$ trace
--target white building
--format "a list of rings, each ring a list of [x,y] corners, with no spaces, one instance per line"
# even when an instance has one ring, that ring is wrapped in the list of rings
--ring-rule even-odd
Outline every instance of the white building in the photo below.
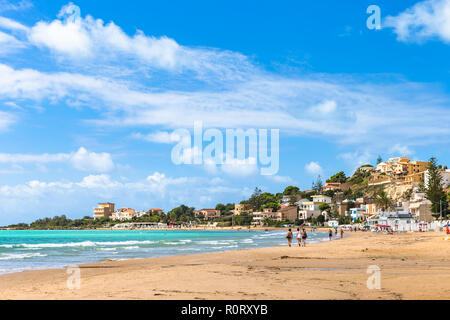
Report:
[[[291,199],[294,200],[294,203],[299,201],[301,200],[301,196],[299,195],[283,195],[281,201],[281,205],[284,207],[290,206],[291,200]],[[294,198],[294,199],[291,198],[295,197]]]
[[[314,204],[315,203],[324,203],[331,204],[332,200],[332,198],[328,196],[324,195],[316,195],[312,196]]]
[[[117,220],[122,221],[131,220],[134,216],[139,217],[146,213],[144,211],[138,212],[130,208],[121,208],[112,214],[111,219],[113,220]]]
[[[450,186],[450,169],[445,169],[447,170],[441,170],[443,188],[449,188]],[[424,185],[427,186],[429,178],[428,169],[425,173],[424,180]]]
[[[312,201],[302,202],[299,212],[298,217],[298,219],[302,220],[306,220],[310,218],[311,217],[318,217],[321,213],[322,212],[318,209],[321,203],[316,203]]]
[[[336,220],[328,220],[330,221],[326,222],[326,224],[329,228],[330,227],[334,228],[339,226],[339,222]]]
[[[298,200],[296,203],[295,201],[295,205],[299,207],[300,208],[302,208],[302,204],[306,202],[310,202],[310,200],[308,199],[302,199]]]
[[[322,204],[331,204],[332,200],[332,198],[328,196],[324,195],[314,195],[313,197],[312,195],[313,201],[309,201],[306,199],[302,199],[298,201],[299,211],[298,219],[302,220],[306,220],[310,218],[316,218],[321,215],[323,213],[319,210],[319,206]]]
[[[377,217],[373,218],[369,218],[367,222],[370,227],[372,231],[379,230],[385,230],[389,228],[395,231],[411,231],[415,221],[413,217],[410,213],[402,212],[394,212],[396,213],[388,212],[381,212]]]
[[[252,212],[251,214],[253,218],[252,220],[252,224],[255,225],[263,225],[265,219],[276,220],[279,218],[275,212],[274,213],[272,208],[265,208],[263,210],[265,211],[261,212]]]
[[[366,209],[365,205],[361,205],[361,207],[357,208],[351,208],[350,211],[350,215],[353,221],[355,221],[359,218],[364,218],[366,214]]]
[[[434,220],[431,213],[431,202],[425,198],[425,193],[421,192],[413,192],[411,199],[407,201],[402,202],[402,206],[404,211],[411,213],[413,217],[421,221],[430,222]]]

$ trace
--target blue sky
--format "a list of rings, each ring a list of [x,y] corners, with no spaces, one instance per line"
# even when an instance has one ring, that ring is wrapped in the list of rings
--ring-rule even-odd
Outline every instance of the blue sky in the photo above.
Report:
[[[423,160],[435,155],[443,165],[450,163],[450,80],[450,0],[412,1],[230,1],[223,2],[201,1],[16,1],[0,0],[0,224],[31,221],[39,217],[66,214],[73,218],[91,214],[96,202],[107,201],[137,209],[160,207],[168,210],[182,203],[197,207],[214,207],[216,203],[238,202],[249,196],[255,185],[275,194],[292,184],[308,190],[318,174],[325,178],[341,170],[350,175],[358,165],[375,162],[378,154],[385,158],[404,155]],[[194,121],[202,121],[205,128],[230,129],[237,128],[280,129],[279,170],[275,176],[262,176],[255,167],[238,164],[213,168],[203,165],[174,165],[171,160],[171,133],[178,128],[192,130]],[[374,4],[381,8],[381,30],[369,30],[366,25],[368,6]]]

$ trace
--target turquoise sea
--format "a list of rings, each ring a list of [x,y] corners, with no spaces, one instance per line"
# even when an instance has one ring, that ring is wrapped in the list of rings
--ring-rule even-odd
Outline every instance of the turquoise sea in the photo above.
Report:
[[[18,272],[31,269],[60,268],[67,266],[100,261],[108,259],[117,260],[213,252],[242,249],[246,249],[287,245],[284,231],[186,231],[182,230],[160,231],[144,231],[134,230],[130,231],[108,230],[71,230],[67,231],[0,231],[0,273]],[[327,240],[327,233],[315,232],[309,234],[308,240],[310,243]]]

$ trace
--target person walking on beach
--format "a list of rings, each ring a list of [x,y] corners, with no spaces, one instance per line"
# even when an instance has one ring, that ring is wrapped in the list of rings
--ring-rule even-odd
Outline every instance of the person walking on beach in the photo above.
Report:
[[[450,233],[449,225],[447,223],[446,230],[446,234],[449,235]]]
[[[287,234],[286,237],[287,238],[289,247],[291,247],[292,240],[293,236],[293,234],[291,230],[292,229],[289,229]]]
[[[305,247],[306,247],[306,245],[307,233],[305,229],[303,227],[302,238],[302,246]]]
[[[337,235],[338,231],[337,227],[335,227],[335,236],[337,239]]]
[[[297,238],[299,248],[302,244],[302,234],[299,227],[298,229],[297,227],[297,234],[296,236]]]
[[[344,231],[342,227],[340,230],[340,238],[342,239],[344,235]]]
[[[329,229],[329,238],[330,242],[332,239],[333,233],[331,229]]]

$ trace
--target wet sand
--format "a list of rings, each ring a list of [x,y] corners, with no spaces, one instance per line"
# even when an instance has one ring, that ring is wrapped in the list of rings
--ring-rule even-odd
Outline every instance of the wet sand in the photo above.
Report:
[[[312,244],[304,248],[295,247],[280,247],[205,254],[104,262],[81,265],[81,289],[69,290],[67,286],[68,275],[65,269],[38,270],[0,276],[0,299],[190,299],[388,299],[450,299],[450,239],[446,242],[444,233],[435,232],[388,235],[365,232],[349,233],[341,240]],[[372,275],[367,273],[368,266],[376,266],[380,268],[381,289],[367,289],[367,279]]]

